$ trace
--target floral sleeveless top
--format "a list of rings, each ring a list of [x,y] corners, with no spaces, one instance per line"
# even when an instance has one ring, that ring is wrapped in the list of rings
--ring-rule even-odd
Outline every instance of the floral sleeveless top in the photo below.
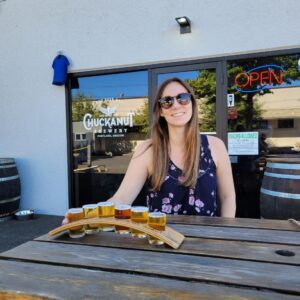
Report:
[[[216,190],[217,186],[216,177],[216,166],[212,158],[208,140],[206,135],[201,135],[200,164],[198,179],[195,188],[185,187],[179,184],[179,179],[182,174],[182,170],[175,166],[175,165],[171,160],[169,163],[168,173],[163,184],[162,185],[160,191],[156,192],[148,191],[146,198],[149,211],[160,211],[169,214],[183,214],[190,215],[215,216],[217,207],[216,202]]]

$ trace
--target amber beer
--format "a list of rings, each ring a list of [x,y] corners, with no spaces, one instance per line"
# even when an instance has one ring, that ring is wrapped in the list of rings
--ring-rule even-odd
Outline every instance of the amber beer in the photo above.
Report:
[[[165,231],[166,223],[166,215],[165,213],[157,212],[151,212],[153,213],[149,213],[148,222],[149,227],[159,231]],[[163,245],[164,243],[164,242],[149,235],[148,236],[148,240],[150,244],[155,245]]]
[[[138,206],[136,207],[132,207],[131,210],[131,220],[136,223],[143,224],[147,224],[148,220],[148,207],[142,206]],[[140,231],[133,229],[131,229],[131,235],[134,237],[142,238],[146,238],[147,236],[148,235]]]
[[[83,208],[72,208],[67,211],[67,213],[68,219],[70,223],[81,220],[85,217],[84,216]],[[77,226],[69,230],[69,236],[72,238],[79,238],[84,236],[85,234],[84,226]]]
[[[118,219],[130,219],[131,215],[131,206],[129,205],[122,204],[120,205],[116,205],[115,210],[115,218]],[[122,226],[115,225],[115,231],[120,234],[129,234],[130,232],[129,228]]]
[[[99,216],[97,204],[88,204],[83,206],[84,216],[85,219],[95,218]],[[85,225],[85,233],[88,234],[94,234],[98,232],[98,224],[93,224],[95,225]]]
[[[98,205],[99,217],[104,218],[109,217],[113,217],[115,214],[115,206],[113,202],[112,202],[106,201],[108,202],[100,202],[96,205]],[[116,228],[112,225],[102,225],[102,224],[98,226],[98,229],[101,231],[106,231],[104,232],[110,231],[114,231],[115,229]]]

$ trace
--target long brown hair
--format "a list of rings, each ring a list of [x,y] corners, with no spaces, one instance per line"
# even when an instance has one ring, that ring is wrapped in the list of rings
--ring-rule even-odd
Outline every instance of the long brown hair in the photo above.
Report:
[[[186,126],[185,145],[184,164],[181,185],[189,187],[195,187],[197,181],[199,169],[200,142],[198,124],[198,110],[196,101],[191,87],[187,83],[176,77],[164,81],[159,88],[156,95],[153,110],[153,123],[151,131],[151,136],[153,153],[152,168],[151,181],[152,191],[158,191],[163,183],[167,175],[169,160],[169,134],[167,122],[163,116],[162,118],[160,113],[161,109],[158,101],[161,97],[166,86],[172,82],[176,82],[182,85],[188,92],[192,94],[192,116]]]

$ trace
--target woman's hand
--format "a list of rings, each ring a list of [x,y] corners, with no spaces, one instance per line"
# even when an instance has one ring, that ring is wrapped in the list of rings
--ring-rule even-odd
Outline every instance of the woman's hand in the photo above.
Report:
[[[65,225],[69,223],[68,214],[67,212],[65,215],[65,217],[62,222],[62,225]]]

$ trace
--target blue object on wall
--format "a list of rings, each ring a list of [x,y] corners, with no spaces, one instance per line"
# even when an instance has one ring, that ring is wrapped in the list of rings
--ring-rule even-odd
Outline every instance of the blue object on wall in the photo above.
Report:
[[[54,70],[53,82],[51,83],[54,85],[58,85],[60,86],[65,84],[66,83],[67,73],[68,66],[70,65],[69,61],[66,56],[60,54],[56,56],[53,62],[52,67]]]

